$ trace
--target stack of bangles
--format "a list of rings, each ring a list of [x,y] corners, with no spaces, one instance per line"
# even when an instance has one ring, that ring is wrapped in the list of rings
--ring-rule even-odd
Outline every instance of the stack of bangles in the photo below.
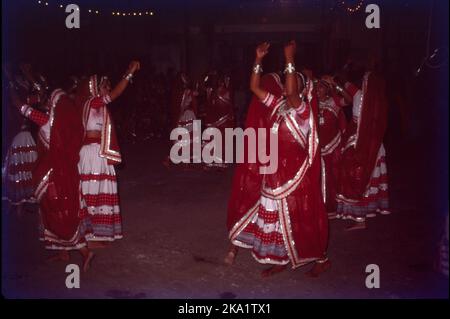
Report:
[[[253,73],[258,74],[262,73],[263,71],[261,64],[255,64],[253,67]]]
[[[285,68],[284,73],[291,74],[295,73],[295,67],[293,63],[287,63]]]
[[[134,74],[130,73],[125,76],[123,78],[131,83],[133,82],[131,81],[133,77],[133,75]]]

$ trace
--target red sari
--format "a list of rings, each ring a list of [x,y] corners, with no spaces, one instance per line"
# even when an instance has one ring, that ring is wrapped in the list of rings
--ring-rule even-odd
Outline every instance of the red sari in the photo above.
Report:
[[[353,108],[353,119],[350,123],[344,135],[344,146],[339,175],[340,180],[337,198],[338,204],[338,216],[362,222],[366,217],[374,217],[375,213],[388,214],[388,187],[387,170],[385,160],[385,150],[383,144],[383,139],[387,124],[387,102],[385,92],[385,82],[378,74],[368,73],[364,76],[362,90],[359,90],[352,85],[347,85],[350,92],[354,97]]]
[[[346,118],[341,108],[342,104],[338,97],[331,97],[324,101],[319,103],[319,138],[321,150],[321,187],[325,205],[328,213],[336,212],[337,206],[336,197],[339,171],[338,168],[341,155],[342,139],[342,135],[345,130],[346,124]]]
[[[79,152],[83,139],[83,129],[81,119],[81,109],[75,101],[64,94],[63,90],[57,90],[52,93],[50,103],[50,112],[48,116],[35,110],[26,110],[26,115],[35,120],[40,119],[41,128],[39,134],[38,146],[39,152],[39,161],[33,176],[36,186],[35,195],[39,202],[42,221],[42,228],[41,238],[45,243],[47,249],[78,249],[86,246],[86,238],[91,232],[89,221],[86,212],[80,208],[80,190],[79,186],[80,180],[77,165],[79,158]]]
[[[236,171],[228,213],[229,238],[234,245],[252,249],[252,255],[259,263],[278,264],[284,265],[290,262],[293,268],[321,259],[325,256],[328,238],[328,229],[327,218],[320,191],[320,154],[318,150],[318,140],[316,120],[317,116],[317,104],[311,94],[312,82],[308,81],[308,98],[298,110],[286,107],[284,99],[280,97],[282,88],[278,85],[276,76],[270,75],[264,78],[263,85],[266,90],[278,93],[278,95],[270,93],[264,102],[269,108],[255,104],[250,106],[250,116],[258,116],[249,119],[249,123],[258,123],[278,132],[278,168],[275,173],[258,176],[260,164],[253,165],[244,164]]]

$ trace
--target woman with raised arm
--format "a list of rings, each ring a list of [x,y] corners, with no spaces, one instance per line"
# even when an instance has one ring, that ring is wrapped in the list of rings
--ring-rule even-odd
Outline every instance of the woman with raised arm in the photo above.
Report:
[[[295,42],[291,42],[285,46],[286,70],[286,97],[272,94],[263,89],[260,84],[261,63],[269,47],[268,42],[257,46],[255,63],[250,82],[250,89],[267,108],[267,127],[278,136],[278,169],[273,173],[263,174],[259,197],[254,206],[243,215],[229,211],[228,221],[229,225],[229,237],[234,246],[252,249],[252,256],[260,263],[273,265],[261,273],[264,278],[284,270],[290,262],[292,269],[315,261],[314,267],[308,272],[311,276],[317,276],[329,268],[330,264],[326,256],[328,233],[327,218],[320,190],[320,155],[318,151],[318,138],[316,120],[317,111],[312,95],[312,82],[308,81],[305,87],[300,88],[294,64]]]
[[[80,175],[82,199],[82,208],[87,210],[93,227],[93,234],[89,239],[90,248],[104,247],[106,243],[122,238],[122,222],[120,212],[116,175],[114,165],[121,163],[121,157],[113,123],[106,105],[118,98],[128,85],[136,71],[140,69],[140,63],[134,60],[129,66],[121,81],[111,90],[110,80],[106,77],[98,78],[94,75],[83,81],[79,87],[76,100],[83,100],[82,109],[83,113],[82,120],[84,135],[83,145],[80,150],[78,167]]]

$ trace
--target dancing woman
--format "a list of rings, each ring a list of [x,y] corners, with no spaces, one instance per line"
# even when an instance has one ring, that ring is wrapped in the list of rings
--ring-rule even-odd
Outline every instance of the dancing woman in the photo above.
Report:
[[[250,84],[251,90],[267,108],[266,119],[268,127],[278,135],[278,170],[272,174],[264,174],[257,199],[247,211],[240,209],[234,211],[233,207],[242,207],[236,194],[243,191],[248,185],[238,183],[246,179],[236,175],[230,201],[238,201],[230,204],[228,214],[229,238],[233,245],[251,249],[253,257],[260,263],[273,265],[262,272],[262,276],[270,276],[285,269],[290,262],[292,269],[312,262],[316,263],[309,273],[312,276],[317,276],[331,266],[326,254],[328,231],[327,218],[320,190],[320,155],[318,151],[318,138],[316,122],[317,106],[312,96],[312,82],[308,81],[306,88],[298,88],[299,83],[294,64],[295,42],[291,41],[285,48],[286,68],[286,89],[287,99],[264,90],[260,85],[261,62],[269,47],[268,43],[260,44],[256,50],[256,58]],[[231,263],[235,255],[232,248],[226,261]]]
[[[32,123],[29,119],[24,118],[19,133],[13,139],[7,153],[2,170],[2,175],[5,188],[5,193],[2,199],[7,201],[15,208],[18,215],[22,215],[23,208],[25,203],[34,203],[35,201],[33,194],[34,190],[32,180],[32,171],[34,170],[38,156],[36,143],[31,133]],[[27,88],[33,88],[29,91],[22,90],[19,92],[19,85],[15,82],[9,69],[5,67],[5,74],[9,82],[9,90],[15,90],[17,94],[27,100],[27,104],[36,104],[33,102],[39,102],[40,95],[38,94],[42,87],[39,83],[35,82],[31,85],[27,82]]]
[[[140,69],[140,62],[132,61],[123,78],[112,91],[108,77],[98,78],[94,75],[80,83],[76,99],[82,108],[82,120],[84,137],[83,144],[79,153],[79,161],[78,166],[81,184],[82,208],[88,212],[93,228],[93,233],[89,239],[91,248],[102,247],[107,243],[122,238],[122,221],[120,212],[116,173],[113,165],[120,164],[121,156],[119,149],[114,127],[108,110],[107,105],[119,97],[126,88],[136,71]]]
[[[341,155],[342,139],[342,135],[345,131],[346,123],[345,115],[342,109],[349,97],[340,97],[333,91],[336,84],[331,77],[324,77],[318,81],[316,92],[319,104],[319,139],[321,151],[321,185],[323,198],[329,218],[334,218],[336,215],[337,204],[336,199],[336,191],[338,180],[338,168]],[[337,92],[343,91],[339,86]]]
[[[366,229],[366,218],[375,216],[376,212],[383,214],[389,214],[388,189],[388,180],[386,162],[386,153],[383,144],[383,139],[387,124],[387,102],[385,92],[385,83],[381,76],[374,72],[367,72],[364,76],[360,87],[348,82],[345,85],[345,90],[353,99],[353,117],[345,131],[342,158],[339,173],[339,187],[337,197],[338,206],[337,211],[338,217],[355,221],[347,230]]]
[[[44,241],[46,249],[60,251],[50,259],[69,261],[69,250],[78,250],[83,256],[83,270],[87,271],[94,255],[87,247],[87,238],[91,232],[89,220],[85,210],[81,210],[80,181],[77,166],[83,135],[82,123],[77,119],[82,117],[77,101],[69,98],[62,90],[58,89],[52,92],[48,101],[49,114],[37,110],[22,102],[17,95],[13,95],[14,104],[19,107],[22,114],[40,126],[37,144],[39,156],[39,160],[36,168],[33,172],[33,183],[35,187],[34,195],[39,203],[41,222],[40,240]]]
[[[225,145],[225,128],[234,128],[234,117],[232,97],[230,89],[229,77],[221,76],[216,73],[208,74],[208,85],[206,89],[206,119],[205,117],[206,128],[216,128],[220,130],[222,134],[222,145]],[[225,159],[223,155],[214,157],[214,162],[205,164],[205,169],[216,168],[222,169],[226,167]],[[208,144],[205,141],[204,144]]]

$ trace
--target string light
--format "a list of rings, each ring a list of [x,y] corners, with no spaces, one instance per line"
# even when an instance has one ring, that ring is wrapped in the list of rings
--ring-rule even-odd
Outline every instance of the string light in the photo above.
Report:
[[[342,0],[341,3],[349,13],[354,13],[360,10],[364,2],[364,0],[359,0],[359,1],[356,5],[352,7],[347,5],[345,1],[346,0]]]
[[[151,11],[140,11],[136,12],[136,11],[125,12],[115,11],[111,11],[111,15],[116,16],[141,16],[148,15],[153,16],[155,12]],[[55,6],[60,8],[64,8],[64,4],[55,4],[47,2],[40,0],[36,2],[40,5],[51,6],[55,5]],[[86,10],[90,13],[94,13],[98,15],[100,14],[100,10],[94,9],[91,8]],[[78,8],[75,10],[79,11],[82,9]]]

